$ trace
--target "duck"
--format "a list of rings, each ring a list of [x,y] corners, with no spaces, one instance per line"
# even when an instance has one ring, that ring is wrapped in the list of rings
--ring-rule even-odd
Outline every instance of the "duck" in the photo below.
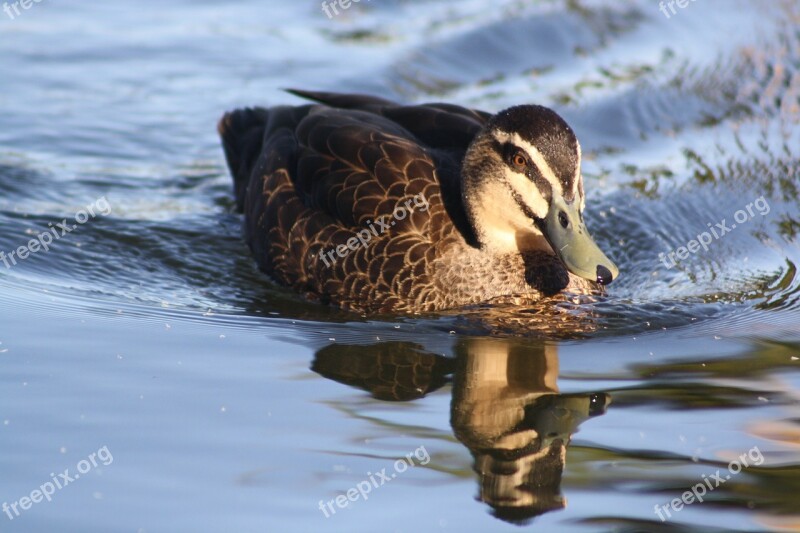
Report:
[[[447,103],[405,105],[372,95],[287,89],[306,104],[240,108],[224,114],[217,126],[232,179],[236,210],[244,215],[243,234],[261,272],[309,299],[362,314],[421,314],[483,305],[496,306],[524,305],[563,293],[601,294],[620,271],[592,239],[584,221],[585,197],[580,144],[571,127],[551,108],[530,104],[517,105],[494,114]]]

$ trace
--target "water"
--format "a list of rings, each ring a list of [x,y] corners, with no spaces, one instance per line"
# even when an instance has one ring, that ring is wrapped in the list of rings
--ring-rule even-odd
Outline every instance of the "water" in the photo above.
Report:
[[[85,3],[43,0],[13,19],[0,14],[0,250],[7,254],[64,220],[76,228],[10,268],[0,265],[0,501],[19,506],[0,516],[1,531],[515,531],[519,522],[534,530],[798,530],[800,307],[798,188],[800,93],[800,12],[792,2],[696,1],[666,19],[655,2],[363,1],[330,20],[317,2],[266,3],[205,1]],[[214,124],[224,111],[240,106],[296,102],[282,87],[372,92],[405,102],[448,101],[495,111],[524,101],[552,105],[573,125],[584,147],[589,227],[623,274],[594,305],[560,300],[532,310],[474,310],[429,317],[359,317],[305,302],[259,275],[242,240]],[[722,222],[729,228],[742,209],[738,226],[668,269],[659,258]],[[719,485],[662,522],[655,511],[705,480]],[[39,503],[19,501],[65,471],[71,475],[86,472]],[[747,463],[738,474],[727,470],[731,460]]]

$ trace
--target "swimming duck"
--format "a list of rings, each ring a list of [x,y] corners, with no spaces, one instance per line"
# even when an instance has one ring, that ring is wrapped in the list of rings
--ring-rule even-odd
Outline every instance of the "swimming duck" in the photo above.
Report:
[[[585,205],[580,146],[571,128],[555,111],[538,105],[517,105],[495,115],[450,104],[402,105],[374,96],[289,90],[315,104],[241,109],[225,114],[217,125],[233,180],[237,209],[244,214],[245,238],[263,272],[310,298],[362,313],[414,313],[438,311],[477,304],[525,304],[565,290],[584,294],[596,292],[617,277],[618,269],[592,240],[582,218]]]

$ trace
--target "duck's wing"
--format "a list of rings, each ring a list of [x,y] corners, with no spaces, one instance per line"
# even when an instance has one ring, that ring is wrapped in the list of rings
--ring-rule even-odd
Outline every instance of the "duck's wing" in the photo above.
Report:
[[[354,161],[368,164],[362,166],[382,183],[400,183],[409,177],[424,176],[426,181],[435,181],[439,184],[441,199],[450,218],[467,242],[474,242],[474,236],[464,213],[461,198],[460,169],[465,152],[473,139],[491,117],[490,113],[445,103],[401,105],[375,96],[290,90],[292,94],[321,103],[328,112],[325,117],[310,117],[304,120],[305,139],[315,137],[314,152],[320,159],[307,155],[298,175],[300,187],[316,207],[326,209],[331,215],[350,222],[373,216],[371,209],[377,197],[371,187],[365,186],[339,197],[337,187],[344,185],[343,172],[336,177],[329,172],[336,168],[355,168]],[[367,211],[347,216],[348,206],[365,206]],[[328,203],[334,198],[346,202],[337,209]],[[326,154],[339,158],[329,166],[324,159]],[[351,152],[356,146],[363,151],[358,155]],[[384,161],[379,165],[374,164],[384,156]],[[372,151],[379,146],[386,151]],[[307,139],[304,146],[313,145]],[[429,172],[431,163],[435,172]],[[352,149],[348,156],[346,148]]]
[[[346,94],[288,89],[290,93],[334,108],[356,110],[383,116],[402,127],[423,143],[433,148],[441,148],[465,151],[471,141],[492,115],[486,112],[446,103],[432,103],[416,105],[400,105],[388,100],[370,95],[356,94]]]
[[[456,150],[463,153],[491,115],[480,111],[449,104],[436,103],[411,106],[400,106],[384,108],[383,115],[405,128],[421,141],[427,145],[434,148]]]
[[[222,139],[227,161],[233,175],[238,208],[249,215],[247,199],[269,191],[260,189],[263,175],[283,170],[292,183],[298,198],[310,209],[318,211],[343,227],[363,226],[381,216],[392,213],[398,203],[422,194],[429,200],[439,202],[436,163],[431,154],[416,138],[401,126],[382,116],[357,110],[343,110],[322,106],[287,107],[249,108],[226,113],[218,127]],[[424,219],[428,216],[421,212],[416,218]]]
[[[318,91],[312,91],[290,88],[285,91],[304,99],[320,103],[334,108],[345,109],[350,109],[374,112],[384,107],[397,105],[395,102],[372,95],[348,93],[338,93]]]
[[[382,114],[358,109],[341,109],[328,106],[307,106],[299,108],[283,107],[234,111],[224,116],[219,126],[229,163],[236,179],[237,203],[245,213],[247,239],[262,268],[281,281],[305,293],[355,309],[400,310],[422,310],[421,302],[430,302],[429,293],[437,293],[428,271],[437,253],[459,238],[442,200],[436,157],[411,131]],[[369,242],[329,265],[323,253],[346,245],[368,228],[373,232]],[[411,213],[403,217],[391,217],[402,206]],[[392,225],[377,232],[379,219]]]

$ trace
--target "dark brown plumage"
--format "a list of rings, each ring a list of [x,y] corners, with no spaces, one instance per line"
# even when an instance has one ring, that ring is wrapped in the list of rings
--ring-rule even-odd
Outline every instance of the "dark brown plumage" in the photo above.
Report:
[[[320,104],[242,109],[224,115],[218,126],[233,177],[237,208],[245,213],[245,237],[261,269],[278,281],[312,298],[358,312],[428,312],[512,297],[525,303],[568,287],[583,293],[596,286],[571,274],[544,241],[515,250],[496,249],[485,244],[486,234],[468,203],[484,201],[480,190],[464,190],[463,168],[466,151],[492,120],[491,114],[446,104],[403,106],[370,96],[290,91]],[[575,168],[559,171],[558,166],[568,165],[572,148],[551,147],[541,151],[558,172],[558,186],[571,188]],[[530,133],[557,142],[574,137],[566,124],[540,124]],[[536,224],[544,224],[544,215],[531,214],[531,233],[524,238],[536,237]],[[529,176],[532,183],[543,180],[542,176]],[[547,121],[550,115],[542,114],[537,119]],[[472,176],[473,181],[481,183],[481,176]]]

